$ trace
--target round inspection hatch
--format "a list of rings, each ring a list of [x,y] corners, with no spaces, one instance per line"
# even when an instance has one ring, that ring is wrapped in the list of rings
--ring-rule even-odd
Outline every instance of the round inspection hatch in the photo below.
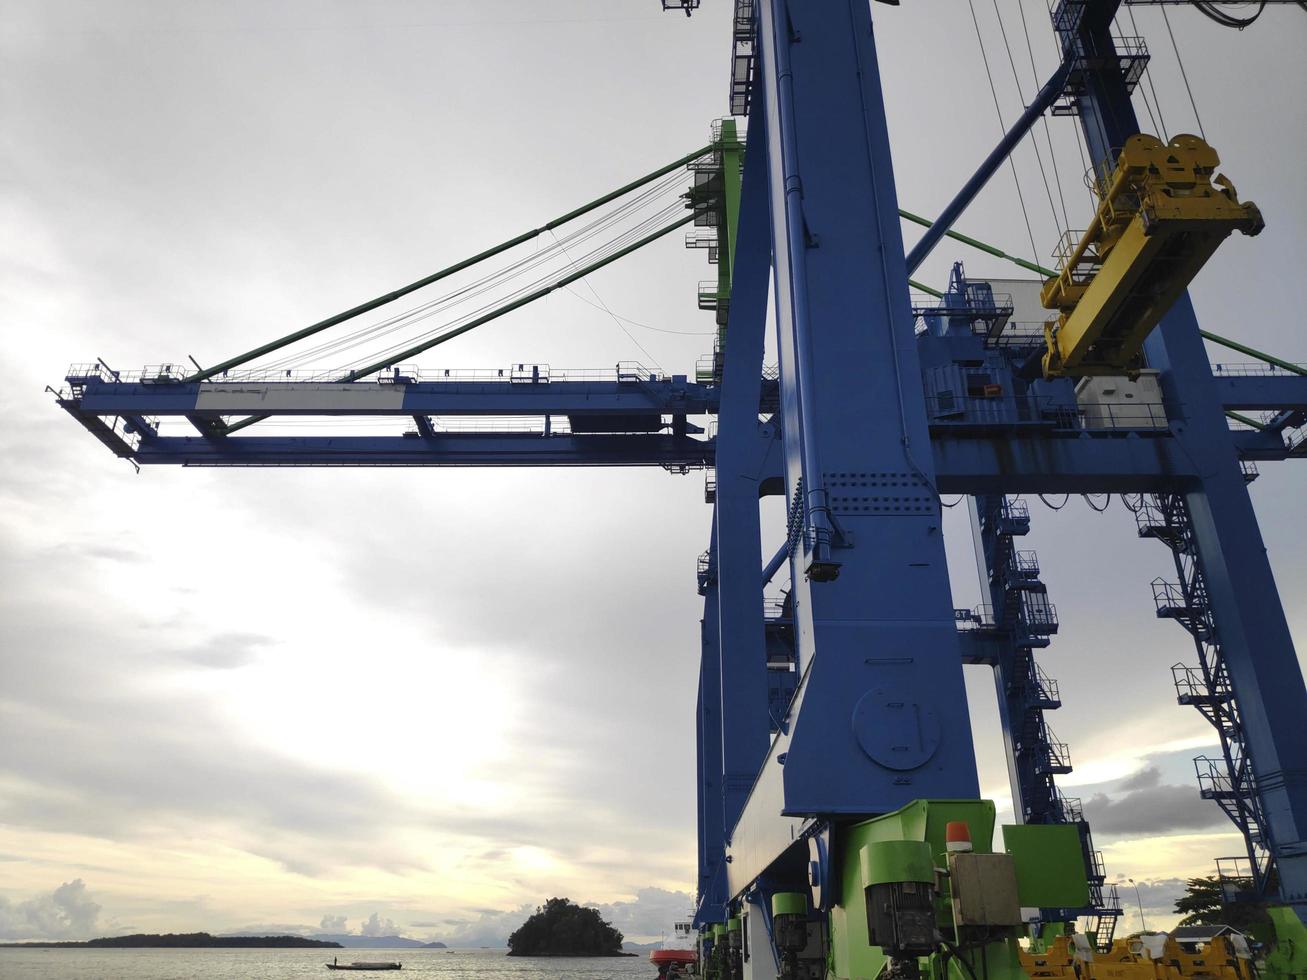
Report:
[[[861,748],[872,760],[887,768],[900,771],[915,769],[923,765],[933,757],[939,746],[941,735],[937,714],[932,708],[908,697],[878,689],[867,692],[856,704],[852,716],[853,732]]]

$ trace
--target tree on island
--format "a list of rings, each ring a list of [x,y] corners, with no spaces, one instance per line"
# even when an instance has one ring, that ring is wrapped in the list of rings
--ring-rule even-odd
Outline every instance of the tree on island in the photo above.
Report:
[[[623,935],[602,918],[597,910],[580,906],[565,898],[551,898],[523,923],[508,939],[509,956],[611,956],[622,955]]]

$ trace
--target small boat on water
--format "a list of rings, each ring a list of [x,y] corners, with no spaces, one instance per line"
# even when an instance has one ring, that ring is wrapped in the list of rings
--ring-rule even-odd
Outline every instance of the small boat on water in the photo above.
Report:
[[[328,969],[333,970],[367,971],[390,970],[402,970],[402,964],[398,962],[384,961],[357,961],[347,964],[342,964],[337,961],[326,964]]]
[[[650,961],[658,970],[658,977],[662,980],[677,980],[690,976],[697,961],[697,954],[694,950],[682,949],[662,949],[652,951],[650,955]]]
[[[698,957],[695,947],[693,926],[690,920],[675,923],[675,937],[677,948],[665,948],[653,950],[650,955],[650,961],[658,970],[658,980],[680,980],[693,974]]]

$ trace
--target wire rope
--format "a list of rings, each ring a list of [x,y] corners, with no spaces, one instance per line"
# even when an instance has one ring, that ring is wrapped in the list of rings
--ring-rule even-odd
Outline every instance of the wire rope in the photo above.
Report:
[[[1156,116],[1154,120],[1153,107],[1149,103],[1147,93],[1141,90],[1144,102],[1150,118],[1155,128],[1165,142],[1169,142],[1169,133],[1165,122],[1160,99],[1157,94],[1149,65],[1146,62],[1143,74],[1148,88],[1152,93],[1152,103],[1156,105]],[[1132,6],[1127,6],[1127,11],[1130,18],[1132,28],[1136,36],[1141,36]]]
[[[1093,494],[1085,493],[1081,495],[1090,508],[1096,512],[1101,513],[1105,512],[1110,506],[1111,497],[1110,493],[1105,494],[1105,501],[1101,508],[1095,505],[1092,499]]]
[[[532,256],[517,261],[461,288],[330,340],[304,351],[294,352],[272,362],[271,367],[279,367],[302,363],[355,348],[368,341],[376,339],[405,327],[416,320],[419,314],[446,309],[485,293],[496,286],[553,258],[551,254],[538,252]],[[578,234],[578,240],[590,236]]]
[[[1242,30],[1255,22],[1264,12],[1266,4],[1265,0],[1261,0],[1255,12],[1249,17],[1241,18],[1221,10],[1216,4],[1205,0],[1193,0],[1193,5],[1208,18],[1225,27]],[[1307,10],[1307,3],[1299,0],[1299,5]]]
[[[716,335],[716,331],[680,331],[657,327],[614,313],[609,309],[610,314],[629,325],[659,333],[681,336],[707,337]],[[563,289],[580,301],[598,309],[604,309],[583,296],[569,286]]]
[[[558,271],[551,272],[452,321],[444,323],[435,328],[406,338],[350,364],[351,369],[358,363],[386,358],[398,353],[417,342],[424,341],[454,330],[484,314],[511,303],[536,291],[552,281],[562,277]],[[614,254],[654,229],[667,224],[667,219],[681,209],[677,203],[647,219],[617,238],[582,256],[582,262],[589,265]],[[412,324],[434,316],[434,311],[413,319]]]
[[[1049,150],[1050,164],[1052,168],[1062,210],[1064,230],[1070,230],[1070,222],[1065,199],[1064,191],[1058,167],[1047,113],[1043,114],[1041,120]],[[1031,67],[1033,83],[1038,86],[1038,71],[1033,53],[1033,45],[1031,41],[1027,20],[1024,9],[1024,0],[1017,0],[1021,23]]]
[[[616,316],[604,301],[587,276],[580,279],[590,291],[602,309],[629,340],[649,359],[652,364],[660,373],[664,373],[656,357],[643,346]],[[565,247],[560,244],[559,246],[574,272],[579,268],[576,263],[567,252]]]
[[[512,276],[533,269],[555,257],[553,252],[537,251],[454,291],[378,322],[358,329],[308,350],[284,356],[268,366],[281,367],[356,347],[360,342],[392,332],[405,326],[415,314],[450,306],[484,293],[494,286]],[[671,180],[617,209],[611,214],[602,216],[566,236],[564,242],[577,243],[588,240],[621,217],[634,211],[662,190],[682,181],[678,175]]]
[[[263,367],[276,370],[353,350],[477,298],[558,260],[560,255],[569,260],[565,247],[587,243],[622,219],[629,219],[653,204],[670,189],[683,184],[683,175],[673,174],[612,211],[559,239],[561,246],[542,249],[442,296],[304,351],[279,358]],[[634,240],[642,230],[660,222],[683,208],[679,197],[614,238],[585,254],[588,258],[609,254]],[[514,289],[511,293],[458,318],[463,321],[524,293],[562,273],[549,273]],[[388,346],[387,351],[401,350],[407,343],[402,342]]]
[[[1054,200],[1037,137],[1030,131],[1027,135],[1034,151],[1047,199],[1053,219],[1053,223],[1060,239],[1063,229]],[[1005,24],[997,0],[991,0],[1013,77],[1019,103],[1024,103],[1021,82],[1017,71],[1015,58],[1008,37]],[[1037,75],[1034,83],[1038,85]]]
[[[1193,110],[1200,134],[1205,142],[1207,138],[1205,132],[1188,78],[1184,63],[1173,33],[1165,5],[1162,5],[1161,10],[1162,14],[1180,70],[1183,81]],[[1253,16],[1253,21],[1260,14],[1260,8],[1258,14]]]
[[[356,341],[378,337],[402,327],[414,314],[449,306],[486,292],[490,288],[514,275],[530,270],[554,258],[554,252],[536,250],[534,254],[525,257],[451,292],[375,323],[361,328],[305,351],[285,356],[272,364],[274,368],[358,346]],[[564,242],[577,243],[590,239],[619,218],[634,211],[659,192],[674,184],[679,184],[682,178],[678,175],[619,207],[612,213],[589,222],[564,238]]]
[[[968,1],[977,39],[990,88],[1000,128],[1000,135],[1006,134],[999,102],[973,0]],[[1032,255],[1038,253],[1014,160],[1009,154],[1008,160],[1032,251]]]
[[[1059,505],[1054,505],[1048,501],[1043,494],[1037,494],[1038,499],[1046,506],[1055,511],[1059,511],[1065,507],[1069,501],[1070,494],[1064,494],[1064,501]]]

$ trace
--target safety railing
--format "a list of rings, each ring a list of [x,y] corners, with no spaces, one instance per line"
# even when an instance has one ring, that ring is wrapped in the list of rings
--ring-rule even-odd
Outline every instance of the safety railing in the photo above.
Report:
[[[623,361],[610,368],[554,368],[546,364],[519,363],[499,368],[420,368],[414,365],[400,365],[387,368],[375,376],[361,380],[357,383],[509,382],[520,383],[547,383],[561,381],[613,381],[629,383],[669,381],[671,376],[633,361]],[[97,362],[72,364],[64,379],[77,388],[89,382],[156,383],[177,383],[194,373],[194,367],[174,362],[147,366],[140,370],[112,371]],[[349,368],[286,369],[253,367],[230,370],[205,381],[209,385],[233,383],[310,383],[335,382],[348,374]]]
[[[686,233],[685,242],[685,247],[689,249],[705,249],[709,252],[707,258],[710,265],[715,265],[719,263],[720,237],[716,232],[704,232],[695,230]]]
[[[436,416],[429,419],[435,431],[455,434],[467,433],[530,435],[570,435],[571,429],[565,416],[536,417],[532,416],[507,416],[503,417],[485,416]]]
[[[1078,823],[1083,821],[1083,808],[1081,798],[1074,798],[1063,796],[1060,791],[1056,791],[1056,801],[1061,810],[1062,822],[1067,823]]]
[[[1249,376],[1283,376],[1287,377],[1302,376],[1298,373],[1273,364],[1258,361],[1252,362],[1218,363],[1211,365],[1212,373],[1216,376],[1236,377]],[[1303,372],[1307,372],[1307,365],[1297,365]]]
[[[1053,256],[1059,270],[1059,278],[1064,279],[1067,284],[1086,285],[1093,279],[1101,265],[1101,260],[1090,244],[1082,247],[1085,230],[1069,230],[1062,233],[1053,252]]]
[[[1215,759],[1205,756],[1199,756],[1193,760],[1202,798],[1214,800],[1233,799],[1248,796],[1251,792],[1250,780],[1237,781],[1231,774],[1223,759]]]
[[[1106,866],[1104,856],[1102,850],[1095,850],[1090,852],[1090,876],[1096,878],[1101,879],[1106,877]]]
[[[1228,677],[1223,673],[1209,677],[1200,668],[1177,664],[1172,667],[1173,682],[1178,700],[1182,703],[1193,703],[1199,701],[1219,701],[1228,700],[1232,694]]]
[[[1000,332],[987,337],[985,346],[997,349],[1010,350],[1032,350],[1045,347],[1045,321],[1008,321]],[[1050,319],[1054,316],[1050,311]]]
[[[1056,607],[1047,598],[1047,594],[1042,592],[1034,593],[1022,592],[1021,603],[1022,622],[1027,632],[1036,635],[1047,635],[1057,631],[1059,624]]]
[[[1023,551],[1019,550],[1014,553],[1013,564],[1016,571],[1026,578],[1038,577],[1040,570],[1037,553],[1032,550]]]
[[[1029,505],[1021,498],[1004,497],[1001,507],[1002,516],[1005,520],[1014,521],[1029,521]]]
[[[964,632],[981,629],[992,628],[995,624],[994,608],[992,604],[984,603],[971,608],[954,608],[954,618],[957,629]]]
[[[75,363],[69,366],[65,375],[65,380],[76,386],[92,381],[99,381],[112,382],[120,379],[120,372],[112,371],[100,362],[91,362],[89,363]]]
[[[1163,429],[1169,425],[1165,406],[1159,402],[1131,402],[1115,404],[1086,404],[1081,407],[1079,413],[1086,429]]]
[[[711,553],[706,550],[698,556],[696,563],[696,575],[701,595],[706,591],[710,583],[715,580],[715,575]]]
[[[1036,663],[1032,662],[1034,679],[1039,696],[1042,701],[1060,703],[1060,689],[1057,681],[1051,677]]]
[[[999,384],[986,386],[993,392],[981,395],[952,391],[937,391],[926,396],[926,405],[931,425],[941,427],[1024,425],[1038,425],[1064,431],[1162,431],[1169,425],[1166,406],[1159,402],[1133,402],[1126,404],[1070,404],[1064,399],[1046,395],[1011,395]]]
[[[755,66],[754,37],[754,0],[735,0],[733,20],[733,47],[730,86],[730,111],[733,116],[744,117],[749,116],[749,104]]]
[[[984,337],[996,336],[1003,329],[1014,310],[1014,302],[1011,294],[977,290],[973,288],[968,290],[964,303],[956,303],[956,294],[942,299],[914,290],[909,292],[915,323],[915,332],[919,334],[928,330],[928,319],[959,320],[967,323],[973,333]],[[975,283],[973,287],[987,284]]]
[[[1070,752],[1067,743],[1055,739],[1049,730],[1049,738],[1042,746],[1036,760],[1037,768],[1044,773],[1064,774],[1072,769]]]
[[[1158,578],[1150,582],[1156,611],[1159,617],[1184,619],[1199,615],[1203,610],[1196,600],[1189,597],[1178,583]]]
[[[715,280],[707,280],[698,282],[697,289],[697,301],[699,310],[716,311],[722,299],[719,282]]]
[[[1251,863],[1247,857],[1235,856],[1216,858],[1217,876],[1226,904],[1238,901],[1241,895],[1252,890],[1255,882]]]

